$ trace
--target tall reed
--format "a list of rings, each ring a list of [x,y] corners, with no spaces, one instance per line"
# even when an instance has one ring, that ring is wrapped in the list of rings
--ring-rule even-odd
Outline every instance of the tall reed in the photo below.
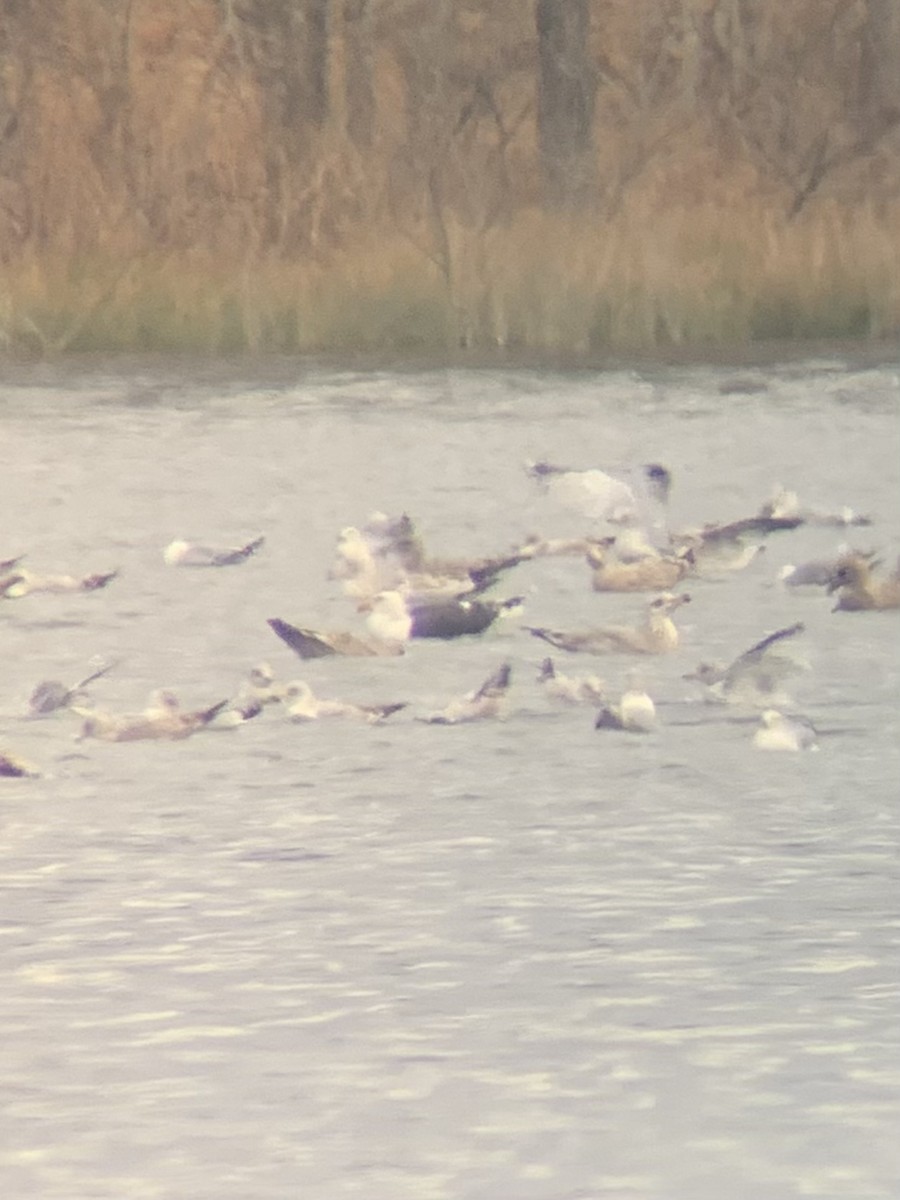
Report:
[[[313,263],[248,252],[227,262],[200,255],[163,257],[141,251],[119,257],[34,258],[6,264],[0,275],[0,336],[10,350],[49,354],[67,351],[328,352],[354,351],[435,352],[462,346],[578,355],[605,351],[652,351],[671,346],[734,345],[769,339],[882,339],[900,333],[900,203],[887,213],[823,203],[793,222],[774,217],[764,205],[747,203],[739,210],[714,206],[652,210],[637,203],[607,221],[567,220],[533,210],[520,213],[509,225],[478,232],[448,217],[445,227],[445,258],[439,267],[431,256],[394,232],[361,238]]]

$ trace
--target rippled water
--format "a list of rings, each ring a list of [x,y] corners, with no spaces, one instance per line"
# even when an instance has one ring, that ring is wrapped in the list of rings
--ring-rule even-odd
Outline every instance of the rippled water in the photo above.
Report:
[[[512,621],[457,644],[416,643],[403,659],[298,661],[266,628],[267,616],[339,628],[357,619],[326,574],[336,532],[376,508],[413,513],[434,553],[492,553],[531,533],[579,533],[578,521],[537,493],[521,464],[540,455],[585,466],[660,459],[674,468],[673,525],[749,515],[781,481],[814,505],[872,512],[876,524],[849,539],[892,560],[898,550],[898,367],[825,360],[767,367],[564,373],[533,371],[338,371],[298,366],[23,367],[0,382],[2,557],[25,551],[34,570],[122,570],[108,590],[85,596],[33,596],[0,606],[2,742],[40,765],[42,778],[2,784],[2,1194],[11,1198],[225,1200],[362,1197],[371,1200],[760,1200],[802,1197],[894,1200],[900,1190],[898,996],[898,613],[835,614],[822,592],[790,593],[774,582],[780,565],[833,552],[847,531],[808,528],[777,537],[743,574],[692,583],[681,650],[646,667],[662,726],[646,739],[593,731],[591,711],[553,711],[533,681],[542,649]],[[228,696],[251,663],[268,657],[282,678],[304,674],[321,694],[357,700],[410,700],[410,708],[380,727],[339,721],[294,727],[270,712],[240,729],[173,743],[76,743],[73,715],[24,720],[24,701],[39,678],[75,679],[94,654],[124,659],[93,691],[105,707],[137,710],[152,686],[173,686],[193,705]],[[731,657],[771,629],[802,618],[810,670],[797,700],[822,733],[819,754],[764,754],[751,747],[754,718],[703,704],[681,676],[703,658]],[[528,622],[568,628],[631,618],[644,599],[590,593],[583,562],[554,558],[520,566],[499,589],[525,593]],[[440,729],[413,719],[479,683],[505,657],[514,664],[513,710],[507,722]],[[176,535],[234,544],[259,532],[268,538],[261,556],[229,571],[178,571],[163,566],[160,549]],[[615,690],[628,665],[621,659],[568,659],[566,668],[600,670]]]

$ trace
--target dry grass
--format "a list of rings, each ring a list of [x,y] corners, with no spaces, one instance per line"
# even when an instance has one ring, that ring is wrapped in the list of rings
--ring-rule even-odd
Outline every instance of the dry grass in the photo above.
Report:
[[[707,0],[606,0],[594,9],[594,53],[606,62],[595,118],[597,192],[592,213],[572,221],[540,211],[534,6],[401,4],[378,25],[373,57],[375,109],[371,144],[356,145],[344,127],[342,15],[333,25],[332,118],[321,127],[305,119],[289,87],[293,51],[272,22],[280,6],[219,4],[216,0],[162,0],[152,5],[105,5],[93,0],[61,0],[56,6],[16,6],[7,14],[11,49],[0,64],[0,82],[19,119],[9,128],[0,187],[0,341],[12,352],[51,354],[79,350],[246,352],[352,351],[427,352],[466,347],[573,355],[789,338],[886,339],[900,330],[900,127],[851,153],[865,99],[854,86],[862,8],[810,0],[788,6],[767,0],[736,42],[729,23],[706,22]],[[809,153],[822,144],[838,164],[789,220],[809,172]],[[751,49],[779,88],[758,89],[744,59]],[[749,89],[736,110],[727,108],[734,87]],[[785,132],[787,147],[770,143],[773,130]]]
[[[1,279],[6,308],[0,317],[0,331],[8,347],[45,354],[70,350],[244,352],[350,351],[431,352],[464,346],[580,355],[602,350],[645,351],[673,346],[736,344],[775,339],[883,339],[900,333],[900,246],[892,231],[900,225],[900,206],[884,215],[823,204],[793,223],[775,217],[761,205],[736,212],[714,207],[652,212],[631,206],[607,223],[566,222],[531,210],[506,227],[478,233],[449,222],[445,230],[448,259],[439,270],[429,256],[398,235],[362,240],[320,263],[293,263],[250,255],[229,265],[202,258],[135,256],[124,266],[92,254],[89,260],[27,260],[7,266]]]

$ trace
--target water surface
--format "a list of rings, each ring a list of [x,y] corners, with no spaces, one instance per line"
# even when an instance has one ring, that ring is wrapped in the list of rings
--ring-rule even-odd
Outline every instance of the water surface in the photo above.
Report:
[[[41,766],[42,779],[2,781],[2,1193],[45,1200],[291,1200],[298,1195],[373,1200],[881,1200],[900,1191],[897,939],[898,614],[835,614],[822,592],[790,593],[775,581],[782,565],[833,552],[844,539],[893,561],[899,549],[898,367],[824,359],[737,370],[721,366],[578,372],[472,370],[406,371],[170,364],[20,368],[0,385],[2,557],[25,551],[34,570],[122,570],[109,589],[87,596],[35,596],[2,605],[2,742]],[[750,515],[781,482],[814,506],[872,513],[870,529],[807,528],[776,537],[745,573],[693,582],[678,653],[646,665],[645,681],[660,705],[661,729],[646,739],[594,732],[592,711],[552,710],[534,682],[543,649],[512,621],[457,644],[417,643],[403,659],[298,661],[266,628],[267,616],[348,629],[360,621],[327,574],[336,532],[376,509],[412,513],[435,554],[492,554],[531,534],[578,534],[583,523],[539,494],[521,464],[538,456],[586,467],[660,460],[673,468],[672,526]],[[340,721],[293,727],[271,712],[238,730],[172,743],[75,743],[75,717],[23,718],[28,693],[40,678],[76,679],[94,654],[123,660],[93,691],[99,704],[139,710],[150,688],[170,685],[198,706],[231,694],[249,665],[267,658],[282,677],[304,675],[321,694],[364,701],[409,700],[410,708],[379,727]],[[751,747],[755,716],[706,705],[682,676],[701,659],[732,657],[767,632],[798,619],[807,625],[797,705],[821,730],[818,754],[764,754]],[[528,622],[566,628],[633,619],[643,598],[593,594],[578,559],[552,559],[519,566],[497,590],[524,594]],[[512,711],[506,722],[439,729],[414,720],[479,683],[504,658],[513,663]],[[192,572],[164,567],[160,550],[177,535],[233,544],[263,532],[265,551],[238,569]],[[566,670],[598,670],[616,692],[628,662],[567,658]]]

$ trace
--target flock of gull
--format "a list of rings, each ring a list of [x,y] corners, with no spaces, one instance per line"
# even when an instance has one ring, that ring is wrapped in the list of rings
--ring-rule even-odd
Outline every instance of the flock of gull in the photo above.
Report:
[[[534,680],[550,704],[592,708],[595,729],[647,735],[657,727],[658,712],[637,664],[679,649],[678,612],[704,580],[748,567],[769,538],[809,525],[866,526],[871,520],[847,508],[833,513],[803,507],[795,494],[780,488],[752,516],[674,533],[666,516],[671,473],[657,462],[623,473],[568,468],[543,461],[525,465],[533,484],[559,505],[579,513],[591,532],[564,538],[528,537],[508,551],[489,557],[454,559],[431,556],[410,516],[373,513],[362,525],[344,528],[337,537],[329,575],[349,602],[351,628],[312,629],[275,616],[267,621],[273,633],[302,660],[334,657],[394,657],[406,653],[415,639],[477,638],[499,621],[521,620],[523,595],[497,598],[487,594],[525,563],[563,556],[583,559],[586,568],[585,591],[646,594],[635,623],[566,629],[521,624],[521,631],[543,644]],[[141,713],[114,712],[97,706],[89,689],[120,664],[104,661],[70,685],[51,679],[35,683],[26,712],[31,718],[78,718],[77,738],[116,742],[184,739],[207,729],[237,728],[271,710],[298,724],[334,717],[375,723],[409,707],[405,701],[369,705],[318,696],[304,679],[279,680],[268,662],[255,664],[235,695],[197,710],[184,709],[172,690],[157,690]],[[682,678],[694,680],[710,703],[733,705],[759,714],[752,744],[763,750],[816,750],[817,730],[796,708],[785,684],[807,666],[793,649],[805,625],[797,621],[768,633],[729,663],[702,663]],[[834,596],[837,613],[900,609],[900,564],[885,572],[873,552],[843,545],[832,557],[784,568],[780,579],[785,588],[816,588]],[[506,660],[481,683],[418,720],[446,726],[507,716],[514,665]],[[34,573],[19,557],[0,561],[0,602],[23,602],[36,593],[91,593],[114,584],[118,572],[82,576]],[[219,569],[248,564],[265,546],[263,536],[236,547],[221,549],[179,539],[163,549],[163,561],[172,568]],[[614,656],[631,664],[623,691],[613,696],[597,674],[569,671],[563,665]],[[40,771],[11,751],[0,751],[0,776],[36,776]]]

